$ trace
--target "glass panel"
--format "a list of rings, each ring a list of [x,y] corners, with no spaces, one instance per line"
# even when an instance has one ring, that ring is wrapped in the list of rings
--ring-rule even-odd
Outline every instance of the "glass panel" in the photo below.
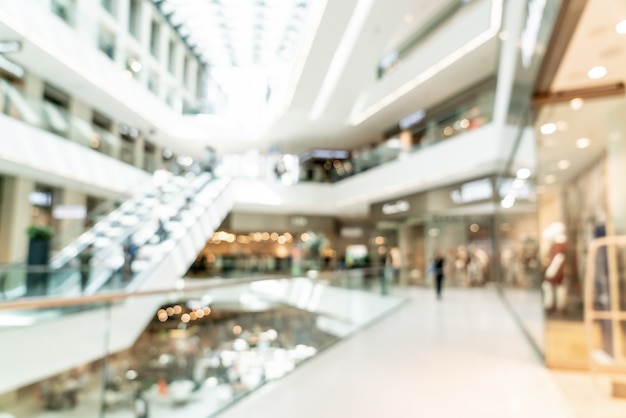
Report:
[[[104,9],[110,13],[110,14],[115,15],[115,1],[117,0],[100,0],[100,2],[103,8]]]
[[[112,157],[116,157],[120,154],[121,139],[89,122],[75,116],[70,115],[66,109],[50,102],[28,96],[4,80],[0,80],[0,101],[2,113],[41,129],[51,132],[85,146],[96,149]]]
[[[99,417],[103,397],[102,360],[108,353],[110,311],[106,304],[94,305],[78,305],[60,307],[5,309],[0,310],[0,334],[10,333],[11,337],[4,340],[0,389],[0,414],[24,418],[34,418],[52,415],[66,416],[72,414],[83,417]],[[58,325],[65,325],[59,332]]]
[[[59,17],[64,21],[71,26],[73,26],[75,21],[75,5],[73,0],[51,0],[50,7],[52,12]]]
[[[98,39],[98,48],[106,55],[113,60],[115,57],[115,35],[111,32],[103,28],[100,28]]]
[[[346,159],[309,159],[300,165],[299,174],[299,181],[330,182],[335,182],[360,173],[372,168],[404,157],[410,152],[417,152],[423,148],[481,127],[491,122],[493,114],[494,93],[491,89],[480,93],[467,102],[445,112],[430,117],[426,111],[426,118],[415,127],[398,135],[370,149],[351,151],[352,156]],[[404,133],[409,133],[409,138],[403,138]]]
[[[81,416],[100,416],[105,417],[136,416],[147,409],[151,416],[171,416],[174,410],[192,417],[211,415],[267,383],[285,376],[305,361],[329,346],[403,303],[403,299],[328,285],[327,280],[297,279],[237,281],[196,290],[191,289],[152,295],[135,296],[105,304],[71,305],[55,308],[39,304],[38,309],[0,309],[0,332],[12,329],[12,339],[7,339],[0,362],[5,379],[0,389],[0,410],[24,418],[37,417],[49,410],[61,412],[74,408]],[[7,368],[7,361],[24,354],[32,355],[39,366],[24,368],[23,362],[15,361],[15,367]],[[20,346],[36,332],[43,345],[24,349]],[[41,346],[47,347],[46,358],[41,360]]]

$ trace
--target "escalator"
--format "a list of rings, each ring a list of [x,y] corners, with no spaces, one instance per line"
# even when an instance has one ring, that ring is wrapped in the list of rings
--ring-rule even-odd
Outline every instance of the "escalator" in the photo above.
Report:
[[[233,200],[229,186],[230,179],[212,179],[207,173],[185,182],[173,180],[162,187],[161,194],[136,196],[123,204],[55,255],[45,273],[48,277],[48,296],[55,294],[79,294],[79,268],[70,266],[75,265],[78,254],[90,244],[94,245],[95,255],[109,264],[101,268],[92,267],[87,292],[93,297],[97,297],[97,293],[112,289],[129,291],[171,288],[182,277],[201,249],[232,208]],[[163,294],[152,297],[126,299],[108,309],[103,304],[91,303],[78,309],[27,309],[5,310],[0,314],[0,333],[4,341],[12,341],[7,351],[18,350],[15,354],[31,363],[30,371],[24,375],[24,368],[16,366],[15,374],[11,373],[11,365],[2,373],[5,377],[13,375],[25,382],[101,358],[105,353],[118,351],[133,344],[162,302]],[[122,246],[132,236],[139,248],[128,277],[120,277],[120,269],[124,263]],[[22,283],[6,293],[18,299],[28,294],[25,284],[29,271],[23,266],[4,273],[22,279]],[[84,335],[79,346],[57,350],[52,347],[41,347],[40,341],[50,339],[60,342],[73,340],[77,332]],[[163,221],[164,234],[159,237],[153,214],[158,210],[169,211],[170,216]],[[92,334],[104,328],[113,330],[105,345],[100,338],[93,338]],[[41,355],[45,349],[49,355]]]
[[[42,296],[92,294],[108,290],[137,289],[149,286],[151,273],[170,258],[175,257],[170,262],[175,265],[170,274],[179,277],[184,273],[204,244],[224,218],[232,206],[232,199],[227,191],[229,179],[214,179],[207,173],[193,177],[172,176],[161,184],[150,188],[119,205],[97,221],[93,226],[54,254],[47,266],[28,266],[18,264],[6,267],[2,270],[4,299],[13,299],[25,296]],[[81,264],[81,255],[89,246],[93,249],[90,265]],[[88,276],[85,289],[81,289],[81,274]]]

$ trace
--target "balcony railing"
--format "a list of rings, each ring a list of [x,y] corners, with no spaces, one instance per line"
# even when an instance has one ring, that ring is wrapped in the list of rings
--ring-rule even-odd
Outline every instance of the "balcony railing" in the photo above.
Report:
[[[405,298],[381,295],[379,286],[364,288],[367,271],[343,271],[323,279],[270,277],[186,282],[179,287],[131,293],[113,292],[81,298],[30,299],[0,304],[0,332],[12,334],[5,341],[0,365],[4,379],[0,379],[0,413],[22,418],[37,417],[47,413],[62,414],[70,409],[82,416],[136,416],[138,410],[150,409],[150,416],[169,415],[173,409],[188,416],[212,416],[267,383],[278,380],[321,351],[402,304]],[[38,345],[22,345],[33,333],[37,333]]]

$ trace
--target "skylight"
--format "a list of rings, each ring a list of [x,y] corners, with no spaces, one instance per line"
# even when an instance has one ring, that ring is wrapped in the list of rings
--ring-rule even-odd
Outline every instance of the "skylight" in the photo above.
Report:
[[[172,25],[197,55],[210,66],[214,68],[251,68],[272,68],[283,63],[291,63],[295,58],[296,52],[305,29],[310,7],[310,0],[153,0]]]

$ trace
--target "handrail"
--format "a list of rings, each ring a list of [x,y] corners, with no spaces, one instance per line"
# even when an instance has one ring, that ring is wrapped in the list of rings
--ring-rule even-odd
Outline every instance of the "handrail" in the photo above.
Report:
[[[292,277],[283,277],[275,275],[268,275],[266,276],[261,276],[238,278],[211,278],[209,283],[193,283],[180,279],[175,288],[165,288],[146,290],[130,291],[115,291],[77,297],[41,297],[22,299],[4,302],[0,302],[0,311],[4,310],[19,309],[29,309],[33,308],[37,309],[92,304],[106,302],[113,302],[128,299],[134,297],[149,296],[172,293],[202,291],[263,281],[276,280],[292,279]],[[382,271],[382,268],[371,268],[343,270],[328,272],[322,272],[318,278],[306,278],[313,281],[322,281],[331,279],[334,276],[342,276],[349,275],[350,272],[362,272],[364,273],[369,271],[378,272]]]
[[[5,302],[0,302],[0,311],[4,310],[19,309],[30,309],[55,308],[60,307],[92,304],[106,302],[113,302],[128,299],[134,297],[149,296],[179,292],[187,292],[202,291],[231,286],[251,283],[261,281],[284,279],[278,276],[258,276],[254,277],[230,279],[216,278],[210,279],[211,283],[194,284],[183,281],[176,288],[166,288],[146,290],[141,290],[129,292],[125,291],[116,291],[77,297],[42,297],[21,299]]]

